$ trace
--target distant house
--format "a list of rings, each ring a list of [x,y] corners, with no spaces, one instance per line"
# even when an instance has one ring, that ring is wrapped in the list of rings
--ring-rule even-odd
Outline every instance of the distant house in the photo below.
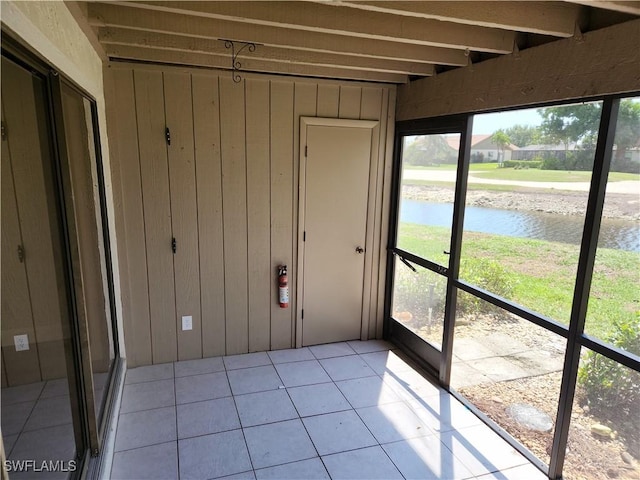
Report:
[[[531,145],[520,148],[513,152],[511,159],[516,160],[528,160],[552,158],[556,158],[560,160],[565,160],[567,152],[575,150],[577,146],[576,142],[572,142],[567,146],[560,144],[555,145],[545,144]]]
[[[496,143],[492,141],[492,135],[488,134],[483,135],[472,135],[471,152],[471,163],[485,163],[498,162],[499,160],[500,149]],[[504,158],[501,160],[504,161],[513,159],[513,152],[520,150],[516,145],[511,144],[504,147]],[[447,137],[447,141],[451,147],[457,151],[459,146],[457,137]]]
[[[567,154],[573,152],[582,152],[584,156],[595,157],[595,150],[582,148],[573,141],[567,147],[563,144],[553,145],[544,144],[536,145],[531,145],[520,148],[512,152],[511,160],[535,160],[556,159],[560,162],[567,160]],[[640,172],[640,147],[635,147],[626,149],[622,152],[618,153],[618,149],[615,145],[613,149],[612,165],[611,167],[612,171],[625,172],[631,172],[635,173]]]

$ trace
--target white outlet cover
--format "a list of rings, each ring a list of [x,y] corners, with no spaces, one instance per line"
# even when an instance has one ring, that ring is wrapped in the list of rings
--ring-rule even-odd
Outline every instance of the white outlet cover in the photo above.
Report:
[[[183,331],[187,330],[191,330],[193,329],[192,320],[192,316],[182,316],[182,329]]]
[[[16,351],[24,351],[29,350],[29,342],[27,333],[22,335],[15,335],[14,338],[14,342]]]

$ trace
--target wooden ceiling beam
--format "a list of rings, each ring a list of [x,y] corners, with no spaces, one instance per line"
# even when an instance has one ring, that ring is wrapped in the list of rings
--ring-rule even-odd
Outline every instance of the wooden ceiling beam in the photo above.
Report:
[[[577,5],[563,2],[536,1],[516,2],[492,1],[357,1],[324,0],[313,0],[333,6],[341,6],[368,11],[457,23],[555,36],[560,37],[571,37],[574,33],[575,25],[579,18],[581,7]]]
[[[243,72],[251,72],[275,74],[283,74],[299,76],[325,78],[354,80],[401,84],[406,83],[408,79],[406,75],[382,72],[348,69],[323,66],[292,64],[255,59],[244,56],[241,60],[242,68],[238,73],[242,76]],[[182,66],[215,68],[227,70],[231,70],[231,60],[228,56],[213,54],[191,53],[152,48],[141,48],[132,46],[108,45],[106,51],[109,58],[130,61],[141,61]]]
[[[258,59],[268,61],[332,67],[424,76],[430,76],[434,74],[435,66],[430,64],[364,57],[358,57],[319,52],[305,52],[261,45],[255,51],[241,56],[240,61],[244,62],[245,58]],[[172,51],[192,53],[211,54],[228,57],[230,62],[231,50],[227,49],[223,41],[210,39],[205,39],[118,28],[105,27],[98,30],[98,38],[103,45],[117,45],[144,48],[158,48]]]
[[[255,42],[268,46],[283,47],[306,51],[311,51],[377,58],[387,58],[406,61],[458,66],[467,65],[468,60],[464,52],[460,50],[407,44],[395,42],[366,39],[258,25],[250,25],[208,18],[200,18],[161,12],[144,12],[112,4],[96,3],[88,3],[89,21],[94,27],[108,26],[135,29],[149,32],[168,33],[198,38],[218,39],[223,38]]]
[[[241,2],[221,1],[137,1],[135,2],[116,2],[120,5],[127,5],[136,8],[236,22],[314,32],[337,34],[344,36],[415,44],[504,54],[512,52],[516,32],[472,25],[465,25],[422,18],[392,15],[367,10],[355,12],[353,9],[306,2],[268,1],[246,1]]]
[[[516,106],[537,105],[549,102],[567,101],[626,92],[636,95],[640,77],[640,51],[637,47],[637,40],[640,36],[640,19],[585,33],[581,41],[563,39],[521,51],[518,57],[510,56],[500,56],[475,65],[472,69],[466,68],[457,69],[401,86],[398,91],[396,114],[397,121],[443,116],[461,113],[492,111]]]
[[[569,2],[602,9],[614,11],[636,15],[640,15],[640,1],[603,0],[565,0]]]

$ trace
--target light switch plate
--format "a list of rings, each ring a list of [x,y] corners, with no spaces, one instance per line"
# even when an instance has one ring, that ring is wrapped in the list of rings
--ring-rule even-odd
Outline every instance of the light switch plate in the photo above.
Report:
[[[192,316],[182,316],[182,329],[183,331],[187,330],[191,330],[193,329],[192,320]]]
[[[14,342],[16,351],[24,351],[29,350],[29,342],[27,333],[22,335],[15,335],[14,338]]]

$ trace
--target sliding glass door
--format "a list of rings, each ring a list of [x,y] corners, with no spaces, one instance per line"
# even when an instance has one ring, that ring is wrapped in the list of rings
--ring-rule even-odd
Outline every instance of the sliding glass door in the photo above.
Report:
[[[9,473],[12,477],[19,471],[33,471],[49,460],[59,461],[59,472],[51,472],[51,478],[65,478],[79,467],[79,460],[88,446],[84,432],[85,419],[79,406],[78,381],[75,352],[73,346],[73,325],[67,285],[62,213],[57,195],[57,181],[52,142],[47,124],[46,84],[44,79],[3,56],[2,61],[2,268],[2,391],[2,432]]]
[[[96,147],[97,137],[94,124],[95,113],[90,100],[67,82],[59,82],[62,118],[58,125],[57,132],[64,140],[65,147],[61,153],[63,180],[68,229],[72,246],[71,261],[87,274],[73,278],[80,325],[87,327],[80,330],[80,338],[88,343],[91,356],[90,366],[85,373],[88,393],[87,411],[99,426],[105,405],[109,377],[115,358],[115,345],[112,326],[112,295],[110,265],[108,261],[108,242],[105,233],[107,226],[104,211],[104,186],[100,177],[101,167]]]
[[[3,37],[2,70],[2,344],[1,360],[2,438],[7,462],[3,466],[13,478],[77,478],[88,465],[87,460],[100,452],[118,353],[114,312],[114,298],[106,207],[95,102],[83,91]]]

